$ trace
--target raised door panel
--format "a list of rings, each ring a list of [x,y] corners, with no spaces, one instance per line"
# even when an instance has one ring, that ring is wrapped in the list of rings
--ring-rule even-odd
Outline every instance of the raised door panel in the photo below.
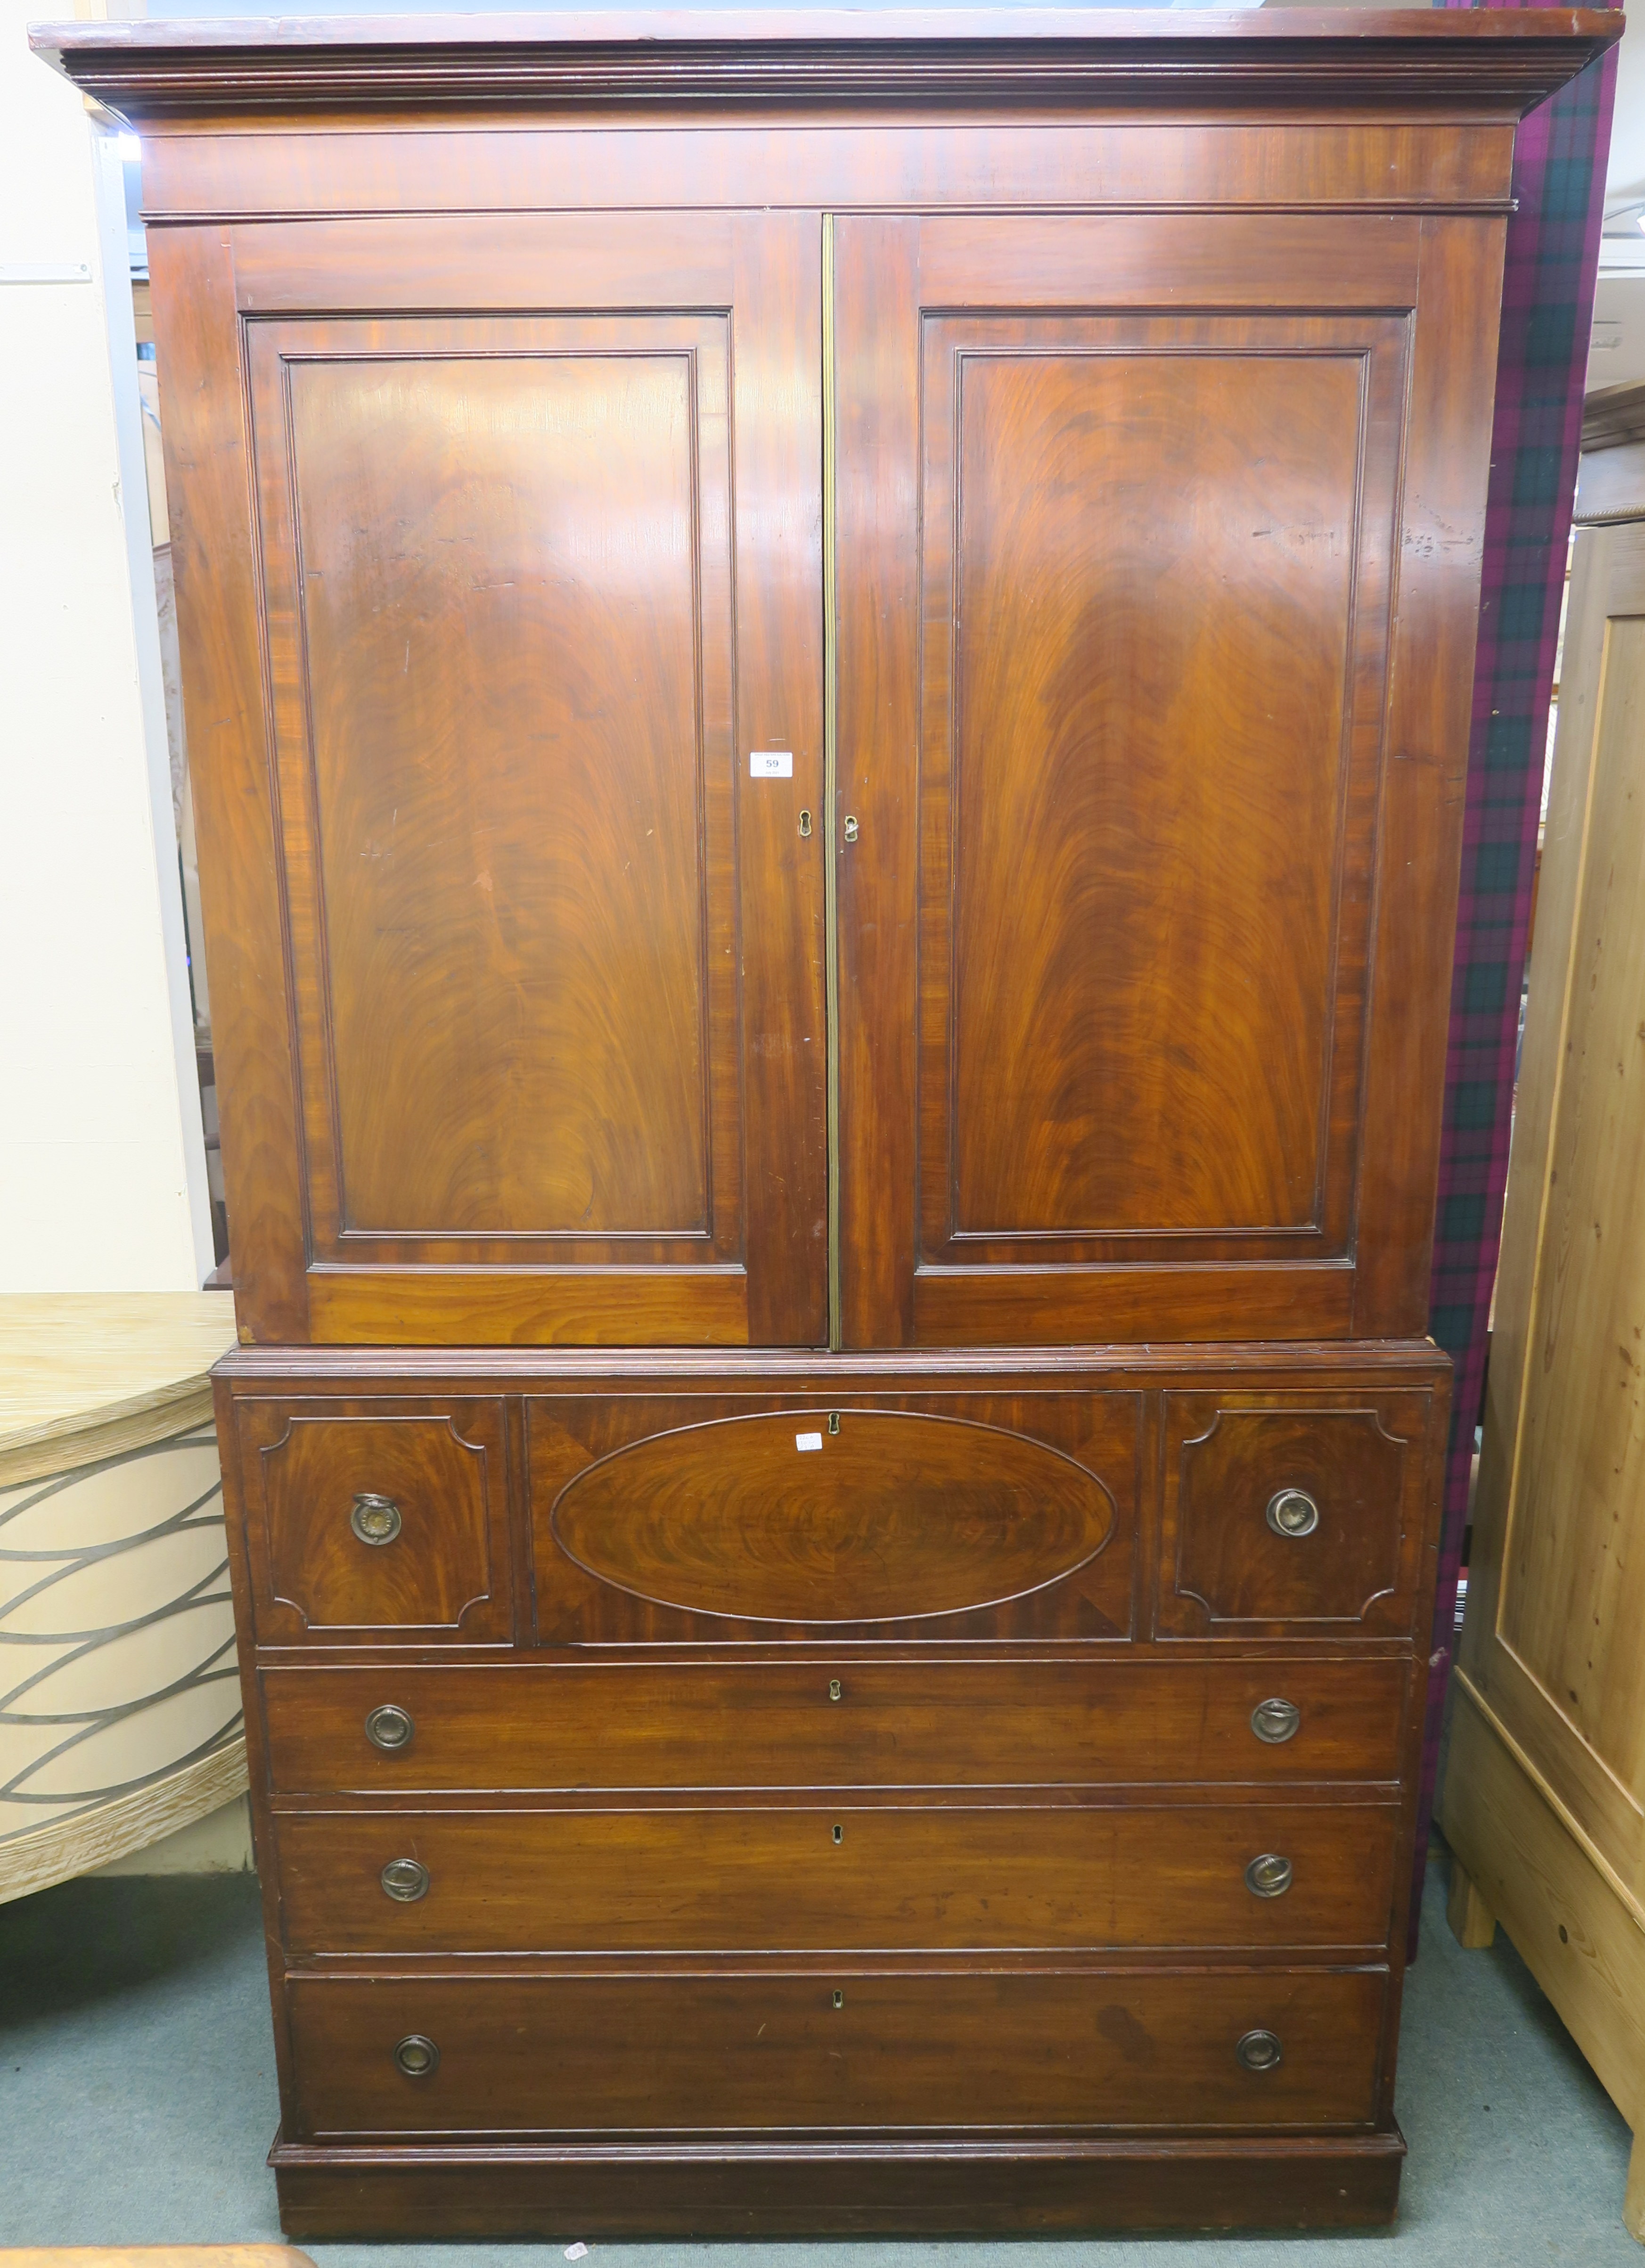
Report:
[[[1043,1638],[1125,1640],[1132,1631],[1141,1397],[1116,1394],[921,1396],[917,1402],[845,1395],[832,1407],[762,1397],[543,1396],[526,1404],[536,1635],[540,1644],[642,1642]]]
[[[1421,294],[1428,253],[1419,224],[1148,217],[843,221],[838,249],[841,800],[841,944],[845,1337],[849,1344],[1327,1336],[1420,1329],[1424,1292],[1402,1249],[1398,1299],[1361,1298],[1360,1258],[1411,1233],[1407,1215],[1431,1203],[1432,1139],[1414,1170],[1367,1139],[1398,1059],[1409,1114],[1433,1137],[1457,836],[1451,811],[1396,872],[1388,844],[1414,794],[1401,763],[1461,770],[1466,708],[1428,702],[1417,729],[1399,708],[1400,610],[1423,585],[1430,544],[1411,508],[1410,474],[1455,454],[1475,565],[1485,460],[1477,405],[1428,401],[1436,350]],[[1450,260],[1482,301],[1495,286],[1492,247],[1477,231]],[[1390,970],[1390,921],[1421,969]]]
[[[299,245],[287,229],[248,228],[235,242],[275,788],[274,889],[290,991],[297,1177],[265,1226],[257,1176],[229,1149],[230,1212],[300,1271],[308,1336],[371,1342],[820,1343],[825,1332],[821,839],[800,820],[820,790],[815,239],[793,221],[713,225],[687,252],[678,222],[525,218],[492,238],[459,223],[329,225]],[[231,1027],[225,1076],[272,1083],[273,1064],[236,1062]]]

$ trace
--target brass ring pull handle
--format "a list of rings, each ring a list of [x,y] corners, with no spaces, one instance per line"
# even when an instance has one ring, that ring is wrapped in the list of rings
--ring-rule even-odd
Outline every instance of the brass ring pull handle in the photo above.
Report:
[[[1247,1888],[1254,1896],[1267,1899],[1278,1897],[1289,1889],[1293,1880],[1293,1866],[1289,1858],[1280,1854],[1264,1853],[1252,1859],[1245,1868],[1244,1878]]]
[[[1318,1527],[1320,1515],[1317,1501],[1304,1491],[1293,1488],[1284,1488],[1275,1492],[1269,1500],[1266,1509],[1267,1524],[1274,1533],[1286,1538],[1299,1539],[1314,1533]]]
[[[1282,2045],[1277,2036],[1268,2029],[1257,2028],[1246,2032],[1237,2043],[1236,2050],[1237,2058],[1245,2069],[1255,2074],[1276,2069],[1282,2061]]]
[[[428,1893],[430,1879],[427,1867],[416,1859],[404,1857],[391,1859],[381,1869],[379,1881],[384,1893],[393,1902],[408,1904],[418,1902]]]
[[[415,1729],[414,1720],[408,1712],[395,1705],[382,1705],[371,1710],[364,1722],[367,1739],[380,1750],[391,1752],[405,1749],[412,1740]]]
[[[1296,1705],[1282,1697],[1272,1697],[1259,1703],[1251,1716],[1252,1729],[1259,1740],[1269,1745],[1283,1744],[1293,1738],[1300,1727],[1301,1715]]]
[[[349,1523],[352,1532],[363,1543],[374,1547],[386,1546],[400,1535],[402,1523],[400,1509],[394,1499],[384,1495],[366,1491],[355,1496]]]
[[[409,2035],[400,2040],[393,2051],[393,2058],[400,2072],[409,2078],[418,2079],[430,2076],[438,2067],[440,2054],[437,2044],[426,2036]]]

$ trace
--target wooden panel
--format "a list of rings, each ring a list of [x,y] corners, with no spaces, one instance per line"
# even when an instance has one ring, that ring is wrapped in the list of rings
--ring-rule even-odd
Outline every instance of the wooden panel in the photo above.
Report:
[[[212,992],[222,1163],[231,1199],[237,1324],[242,1338],[286,1344],[308,1338],[305,1218],[294,1039],[288,998],[274,976],[285,964],[272,744],[265,712],[256,543],[253,527],[248,423],[230,232],[209,227],[158,231],[151,261],[157,354],[163,363],[162,416],[190,771]]]
[[[1630,2126],[1645,2128],[1645,1926],[1636,1904],[1630,1904],[1508,1742],[1464,1678],[1458,1678],[1438,1808],[1444,1833]]]
[[[1355,1278],[1388,1224],[1402,1254],[1432,1204],[1432,1153],[1406,1129],[1394,1170],[1363,1139],[1371,1083],[1386,1091],[1385,1046],[1422,1066],[1421,1126],[1440,1087],[1428,1049],[1443,985],[1407,933],[1450,919],[1456,841],[1449,819],[1393,873],[1383,833],[1413,802],[1388,734],[1399,474],[1410,356],[1443,313],[1418,316],[1420,232],[1410,224],[1154,216],[841,220],[838,238],[841,798],[860,825],[841,863],[842,1193],[848,1344],[1348,1334],[1363,1306]],[[1495,290],[1495,239],[1473,235],[1430,257],[1472,262],[1481,298]],[[1424,396],[1424,462],[1464,414],[1450,387]],[[1463,471],[1475,536],[1483,499],[1482,459],[1471,428]],[[1405,991],[1396,1033],[1371,966],[1378,955]],[[909,1059],[910,993],[918,991],[919,1063]],[[917,750],[918,854],[908,855]],[[1401,944],[1378,942],[1397,902]]]
[[[1424,1537],[1429,1523],[1432,1429],[1428,1395],[1387,1395],[1367,1407],[1318,1395],[1204,1394],[1166,1396],[1159,1631],[1181,1635],[1274,1633],[1335,1623],[1379,1633],[1410,1630]],[[1318,1509],[1316,1527],[1300,1536],[1274,1531],[1266,1516],[1271,1501],[1287,1490],[1305,1491]]]
[[[1362,206],[1374,210],[1507,198],[1513,131],[1504,122],[1365,120],[1350,136],[1326,122],[1201,120],[1190,134],[1175,120],[1115,119],[1003,121],[972,114],[962,124],[906,114],[889,134],[877,122],[798,114],[775,123],[753,116],[738,122],[525,122],[465,128],[403,126],[391,136],[341,122],[323,131],[285,122],[201,132],[162,123],[143,136],[143,209],[158,217],[462,210],[510,217],[525,200],[539,208],[643,204],[836,210],[1076,204]]]
[[[707,917],[698,831],[724,820],[699,804],[704,774],[729,788],[725,498],[693,477],[698,421],[725,419],[723,347],[709,336],[645,343],[625,324],[600,340],[549,332],[531,349],[459,327],[394,337],[327,324],[299,342],[282,332],[310,713],[341,1230],[411,1236],[709,1233]],[[701,722],[695,668],[700,642],[714,673]]]
[[[252,355],[283,772],[285,857],[307,1098],[305,1152],[317,1259],[481,1264],[534,1257],[686,1259],[670,1240],[700,1240],[699,1259],[728,1257],[739,1242],[737,999],[724,967],[734,945],[726,353],[723,324],[616,321],[260,324]]]
[[[503,2154],[436,2142],[316,2146],[276,2139],[271,2150],[283,2228],[301,2240],[371,2235],[534,2238],[576,2226],[591,2238],[840,2237],[951,2237],[956,2228],[1007,2237],[1059,2231],[1080,2238],[1094,2228],[1271,2230],[1280,2195],[1288,2222],[1310,2228],[1381,2227],[1394,2219],[1406,2144],[1396,2125],[1333,2136],[1268,2132],[1250,2136],[1066,2135],[957,2151],[943,2138],[903,2137],[891,2152],[875,2139],[742,2143],[734,2139],[637,2156],[599,2143],[511,2144]]]
[[[1356,565],[1361,605],[1380,629],[1375,570],[1385,563],[1396,418],[1384,404],[1366,512],[1381,524],[1369,563],[1356,492],[1370,337],[1314,323],[927,318],[924,335],[926,658],[922,866],[922,1251],[936,1262],[1052,1238],[1073,1257],[1104,1257],[1104,1234],[1192,1232],[1201,1256],[1230,1256],[1207,1232],[1247,1232],[1251,1256],[1273,1256],[1275,1233],[1310,1232],[1340,1252],[1346,1238],[1367,897],[1368,802],[1361,794],[1340,870]],[[1385,384],[1399,380],[1399,327],[1387,326]]]
[[[657,1667],[609,1664],[266,1668],[261,1672],[271,1786],[288,1794],[453,1790],[969,1786],[1392,1781],[1401,1770],[1409,1665],[1404,1659],[1187,1662],[967,1658],[885,1663],[846,1649],[832,1660],[738,1665],[697,1661]],[[363,1729],[368,1711],[387,1703],[408,1711],[415,1727],[409,1744],[390,1755],[371,1747]],[[1297,1734],[1275,1747],[1252,1733],[1252,1711],[1272,1695],[1293,1700],[1302,1713]]]
[[[1502,221],[1458,218],[1422,223],[1420,311],[1414,332],[1397,574],[1399,605],[1391,626],[1375,932],[1368,978],[1374,1008],[1367,1047],[1356,1217],[1355,1336],[1411,1336],[1427,1329],[1456,910],[1484,539],[1484,522],[1504,237]]]
[[[411,1636],[471,1643],[509,1640],[512,1634],[508,1567],[506,1466],[502,1403],[473,1399],[439,1407],[406,1403],[371,1406],[242,1402],[236,1410],[260,1638],[264,1644]],[[386,1497],[395,1508],[397,1531],[384,1543],[364,1540],[350,1522],[360,1496]]]
[[[566,1397],[527,1403],[536,1631],[540,1642],[716,1640],[854,1635],[900,1639],[1044,1636],[1115,1639],[1131,1631],[1140,1406],[1134,1394],[951,1397],[870,1405],[845,1395],[833,1409],[705,1398]]]
[[[1373,1948],[1386,1942],[1398,1815],[1392,1808],[904,1808],[835,1806],[832,1808],[282,1815],[276,1830],[288,1955],[531,1952],[1144,1948]],[[430,1886],[414,1904],[391,1900],[378,1881],[385,1865],[405,1856],[427,1868]],[[1255,1896],[1244,1880],[1247,1864],[1269,1852],[1291,1859],[1292,1885],[1280,1896]]]
[[[1636,784],[1645,690],[1645,528],[1637,524],[1582,531],[1575,543],[1566,671],[1546,835],[1538,928],[1505,1217],[1497,1336],[1487,1396],[1463,1665],[1481,1702],[1626,1898],[1645,1908],[1645,1697],[1636,1645],[1641,1598],[1635,1535],[1641,1525],[1640,1384],[1645,1293],[1632,1226],[1645,1127],[1639,1055],[1640,863],[1645,853]]]
[[[793,219],[684,225],[651,215],[601,226],[532,217],[512,230],[335,223],[319,232],[239,231],[213,339],[218,365],[246,313],[277,769],[257,883],[283,941],[261,968],[289,967],[303,1074],[268,1046],[240,1058],[238,1023],[223,1034],[224,1085],[284,1116],[293,1173],[227,1166],[234,1222],[278,1217],[284,1283],[307,1273],[312,1318],[283,1308],[284,1339],[682,1343],[825,1337],[821,838],[797,827],[821,793],[817,232]],[[750,744],[790,754],[789,777],[748,781]],[[256,1267],[246,1274],[241,1322],[259,1330]],[[744,538],[741,616],[733,636],[733,576]],[[732,326],[748,335],[732,394]],[[539,314],[516,313],[526,272]]]
[[[1218,2127],[1356,2125],[1372,2121],[1386,1971],[1132,1974],[963,1971],[484,1979],[293,1977],[287,1982],[297,2069],[294,2127],[297,2136],[374,2132],[842,2129],[870,2127],[1094,2125]],[[1273,2029],[1287,2051],[1276,2069],[1251,2073],[1236,2058],[1237,2041],[1252,2028]],[[415,2032],[437,2043],[440,2065],[426,2079],[407,2080],[393,2061],[396,2040]]]

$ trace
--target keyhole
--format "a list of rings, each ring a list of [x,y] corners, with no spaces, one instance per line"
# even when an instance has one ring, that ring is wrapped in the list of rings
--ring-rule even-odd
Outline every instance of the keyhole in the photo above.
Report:
[[[837,1411],[833,1411],[828,1414],[827,1422],[827,1431],[832,1435],[838,1435],[841,1431],[841,1414]]]
[[[812,831],[812,822],[811,814],[809,809],[802,808],[798,815],[798,832],[801,837],[809,839]]]
[[[843,1834],[843,1825],[836,1823],[833,1826],[832,1832],[833,1840],[835,1845],[842,1845]]]
[[[836,1678],[829,1680],[828,1697],[832,1702],[839,1702],[842,1697],[842,1684],[841,1680]]]
[[[844,1995],[842,1990],[835,1989],[832,1994],[833,2005],[835,2009],[840,2009],[843,2007]]]

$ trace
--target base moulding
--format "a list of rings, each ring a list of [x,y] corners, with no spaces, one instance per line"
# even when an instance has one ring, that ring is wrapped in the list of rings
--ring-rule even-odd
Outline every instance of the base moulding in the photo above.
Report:
[[[304,2145],[276,2139],[268,2157],[276,2176],[282,2225],[291,2238],[905,2235],[1123,2229],[1315,2228],[1377,2225],[1393,2219],[1406,2144],[1397,2126],[1367,2134],[1184,2139],[1098,2139],[1046,2141],[835,2143],[714,2146]]]

